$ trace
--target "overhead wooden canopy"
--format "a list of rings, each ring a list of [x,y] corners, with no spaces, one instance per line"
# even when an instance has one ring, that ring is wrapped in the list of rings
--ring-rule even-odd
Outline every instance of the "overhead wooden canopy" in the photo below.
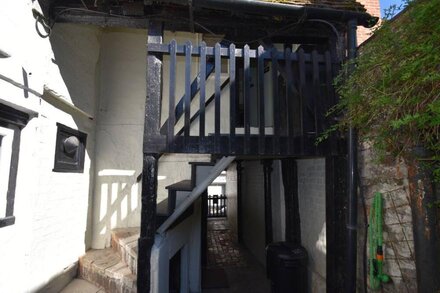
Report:
[[[234,0],[130,0],[39,0],[45,15],[54,22],[68,22],[121,27],[146,28],[149,19],[163,21],[167,30],[198,32],[240,36],[244,39],[254,39],[267,35],[271,36],[292,35],[292,30],[299,34],[311,36],[309,30],[320,26],[315,23],[311,23],[309,19],[322,19],[330,21],[335,25],[342,24],[342,28],[349,17],[358,18],[361,25],[368,26],[371,16],[366,13],[364,6],[354,0]],[[322,29],[322,23],[321,27],[311,33],[317,37]]]

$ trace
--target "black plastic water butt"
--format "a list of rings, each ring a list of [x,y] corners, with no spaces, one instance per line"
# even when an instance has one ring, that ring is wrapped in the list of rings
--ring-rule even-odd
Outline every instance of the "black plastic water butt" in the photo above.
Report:
[[[271,293],[306,293],[308,288],[307,265],[307,261],[308,257],[306,249],[304,247],[294,244],[286,242],[279,242],[270,244],[266,248],[267,272],[268,277],[271,281]]]

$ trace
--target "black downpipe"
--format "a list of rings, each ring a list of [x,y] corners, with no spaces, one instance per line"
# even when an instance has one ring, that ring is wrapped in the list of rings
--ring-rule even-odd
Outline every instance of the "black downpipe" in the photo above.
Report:
[[[356,292],[357,266],[357,212],[358,208],[357,183],[357,130],[350,126],[348,133],[348,172],[347,176],[348,198],[347,226],[347,260],[346,275],[347,273],[346,290],[347,293]],[[348,22],[347,38],[348,56],[349,65],[348,72],[349,75],[354,69],[354,59],[356,58],[357,42],[356,35],[357,25],[357,21],[354,19]]]
[[[248,13],[253,14],[280,16],[301,17],[305,17],[305,19],[322,19],[332,21],[336,21],[345,22],[353,20],[351,19],[357,20],[357,23],[365,27],[372,27],[377,23],[378,18],[374,17],[367,13],[361,12],[340,10],[327,8],[309,7],[265,1],[245,0],[192,0],[192,8],[203,8],[227,11]],[[179,0],[159,0],[158,3],[171,3],[180,5],[187,2]]]
[[[414,242],[417,283],[418,292],[440,292],[440,208],[436,207],[436,202],[440,200],[439,193],[439,183],[434,181],[432,170],[426,160],[430,158],[432,154],[422,147],[417,147],[415,150],[416,159],[410,160],[408,166],[410,197]]]

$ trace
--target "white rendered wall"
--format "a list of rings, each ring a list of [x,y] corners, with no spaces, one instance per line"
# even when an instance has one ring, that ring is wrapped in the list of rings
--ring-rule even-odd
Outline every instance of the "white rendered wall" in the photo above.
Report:
[[[139,29],[105,29],[101,38],[100,65],[100,98],[97,121],[96,142],[96,181],[94,193],[93,234],[92,248],[103,248],[110,245],[110,233],[113,228],[140,226],[140,201],[141,185],[135,181],[142,169],[142,150],[146,88],[146,45],[147,31]],[[158,176],[158,202],[168,197],[166,186],[191,177],[191,169],[188,161],[208,160],[209,156],[191,155],[164,155],[160,158]],[[165,32],[164,42],[175,39],[181,44],[190,39],[196,45],[198,41],[198,36],[193,34]],[[169,60],[164,57],[164,97],[167,97],[167,76]],[[183,94],[183,88],[177,88],[176,93]],[[196,75],[197,66],[193,65],[193,76]],[[163,108],[167,109],[166,100],[165,98]],[[183,74],[178,74],[178,79],[182,78]],[[183,61],[179,58],[180,66]]]
[[[242,173],[242,195],[243,199],[242,204],[242,218],[243,240],[245,245],[261,264],[265,265],[266,261],[265,250],[265,222],[264,183],[264,177],[263,166],[260,161],[243,161],[244,170]],[[273,170],[271,174],[272,186],[271,190],[272,194],[271,202],[272,206],[272,234],[274,242],[285,240],[285,218],[284,189],[281,174],[281,164],[279,160],[274,160],[272,166]]]
[[[243,206],[242,214],[243,240],[245,245],[261,264],[265,264],[265,229],[264,206],[264,180],[263,167],[259,161],[245,161],[243,164],[244,170],[242,174],[243,181],[242,184],[243,189],[242,192],[243,197],[242,208]]]
[[[157,235],[155,241],[151,254],[151,283],[152,285],[151,292],[156,293],[169,292],[169,260],[181,249],[181,292],[193,292],[191,293],[201,292],[201,201],[199,198],[194,204],[194,209],[193,214],[175,227],[169,230],[164,235]]]
[[[237,164],[234,162],[227,168],[226,173],[226,185],[225,190],[226,188],[227,204],[227,218],[229,225],[229,227],[235,239],[237,238],[238,226],[238,215],[237,206],[238,202],[237,191]]]
[[[272,166],[273,170],[271,175],[272,183],[272,216],[273,238],[273,242],[285,241],[285,211],[284,190],[282,174],[281,165],[281,160],[274,160]]]
[[[310,292],[325,292],[326,288],[326,224],[325,220],[326,216],[325,211],[325,159],[321,158],[317,159],[311,159],[297,160],[298,172],[299,212],[300,210],[302,244],[306,249],[308,253],[309,283]]]
[[[89,186],[93,179],[92,167],[94,150],[94,122],[61,104],[52,105],[31,94],[26,100],[21,90],[0,79],[0,102],[33,114],[27,126],[22,130],[14,210],[16,221],[14,225],[0,228],[0,259],[4,265],[0,267],[0,292],[32,292],[44,286],[51,278],[76,261],[86,250],[87,216],[89,209]],[[99,30],[88,26],[56,25],[50,40],[40,38],[35,31],[35,21],[32,15],[32,7],[38,8],[37,2],[8,0],[2,2],[0,13],[0,48],[8,52],[12,57],[0,60],[0,74],[23,84],[22,67],[28,72],[29,86],[42,95],[44,84],[63,96],[66,101],[84,109],[93,115],[96,98],[95,78],[99,47]],[[55,173],[53,169],[57,122],[88,133],[84,173]]]

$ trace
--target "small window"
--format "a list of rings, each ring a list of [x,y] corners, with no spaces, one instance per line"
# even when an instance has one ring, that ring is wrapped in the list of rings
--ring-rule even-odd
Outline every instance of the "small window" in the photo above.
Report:
[[[84,163],[86,142],[87,134],[74,129],[68,127],[59,123],[57,123],[58,128],[57,133],[54,168],[53,171],[58,172],[63,172],[82,173],[84,169]]]
[[[8,106],[0,104],[0,227],[4,227],[15,223],[14,209],[15,191],[19,154],[21,129],[26,125],[29,119],[29,115]]]

